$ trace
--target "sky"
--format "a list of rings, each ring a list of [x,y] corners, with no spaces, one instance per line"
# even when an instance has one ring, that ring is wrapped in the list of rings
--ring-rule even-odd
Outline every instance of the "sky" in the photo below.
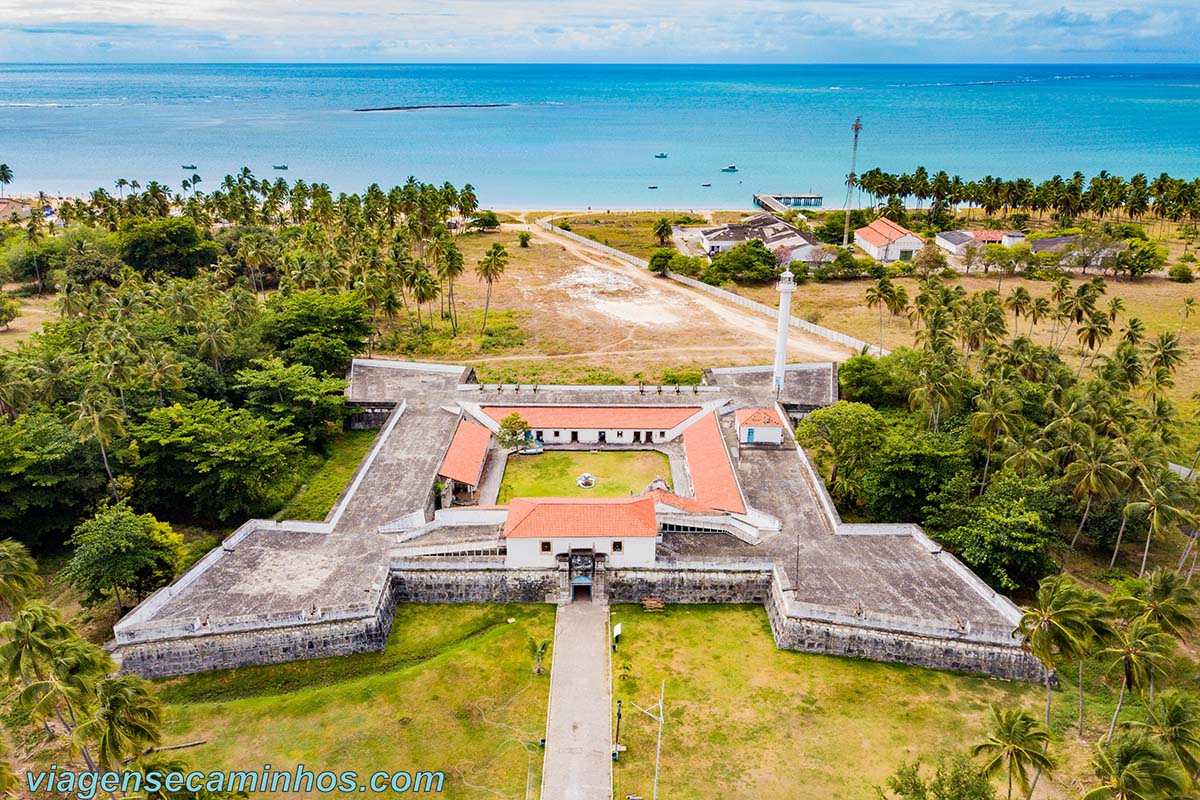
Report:
[[[796,63],[1200,63],[1200,3],[1195,0],[1023,0],[1009,4],[961,0],[525,0],[70,0],[0,0],[0,62],[405,62]]]

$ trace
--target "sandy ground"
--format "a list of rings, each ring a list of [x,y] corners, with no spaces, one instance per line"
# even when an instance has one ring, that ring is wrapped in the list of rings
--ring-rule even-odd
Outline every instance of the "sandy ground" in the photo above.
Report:
[[[40,330],[45,322],[54,318],[54,313],[51,294],[38,298],[18,298],[17,301],[20,305],[20,315],[5,328],[0,328],[0,350],[16,348],[20,342],[24,341],[35,332]],[[15,285],[0,287],[0,291],[8,291],[18,287]]]

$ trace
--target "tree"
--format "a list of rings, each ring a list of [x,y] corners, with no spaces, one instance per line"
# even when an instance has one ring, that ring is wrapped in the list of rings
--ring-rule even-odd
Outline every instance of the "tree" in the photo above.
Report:
[[[484,230],[494,230],[500,228],[500,221],[496,213],[490,210],[483,210],[473,215],[468,222],[468,227]]]
[[[14,611],[22,606],[40,582],[37,572],[37,566],[24,545],[12,539],[0,540],[0,622],[10,619]]]
[[[976,411],[970,416],[970,427],[972,434],[982,439],[985,445],[986,455],[981,484],[986,486],[994,446],[998,437],[1008,436],[1022,419],[1023,404],[1020,398],[1015,396],[1005,396],[1003,389],[993,389],[985,393],[980,393],[976,399]]]
[[[476,269],[478,277],[486,282],[487,288],[481,335],[487,332],[487,318],[490,307],[490,300],[494,283],[502,277],[507,266],[509,256],[505,248],[500,243],[494,243],[480,260]]]
[[[1151,538],[1164,539],[1171,525],[1194,519],[1194,515],[1185,508],[1188,497],[1183,480],[1168,470],[1161,470],[1155,474],[1143,476],[1139,479],[1144,499],[1126,505],[1126,513],[1143,513],[1147,515],[1148,527],[1147,536],[1138,576],[1141,577],[1145,572]]]
[[[652,231],[661,246],[665,246],[672,236],[673,228],[670,218],[664,216],[658,219],[654,224]]]
[[[840,495],[839,481],[847,477],[854,478],[861,467],[877,450],[882,442],[885,426],[883,417],[871,407],[863,403],[839,401],[832,405],[814,411],[800,422],[796,430],[796,438],[806,449],[812,452],[821,468],[828,471],[831,491]]]
[[[1119,614],[1126,619],[1141,619],[1156,624],[1171,636],[1180,637],[1196,626],[1197,591],[1177,572],[1162,567],[1152,571],[1145,580],[1133,580],[1124,582],[1112,596],[1112,603]]]
[[[518,231],[518,237],[519,247],[524,248],[528,248],[532,237],[531,233],[527,231]]]
[[[6,190],[8,185],[12,182],[14,175],[12,170],[7,163],[0,163],[0,189]]]
[[[887,781],[887,786],[898,800],[995,800],[995,792],[988,778],[982,773],[977,764],[965,755],[958,755],[950,759],[942,758],[936,763],[932,776],[927,779],[922,776],[920,761],[901,766]],[[882,790],[878,790],[882,800],[884,796]]]
[[[6,295],[0,295],[0,330],[6,329],[10,323],[20,316],[20,305],[14,300]]]
[[[1003,709],[994,703],[991,707],[992,715],[992,728],[986,740],[972,748],[972,755],[984,757],[983,773],[991,777],[1003,774],[1007,777],[1008,799],[1012,798],[1014,780],[1023,793],[1027,794],[1031,791],[1029,774],[1029,768],[1033,767],[1039,771],[1053,769],[1054,762],[1043,749],[1049,741],[1049,731],[1031,715],[1021,709]]]
[[[1145,733],[1124,732],[1115,738],[1105,737],[1094,746],[1091,764],[1101,784],[1083,795],[1083,800],[1168,800],[1184,795],[1188,781],[1182,770],[1172,762],[1172,757],[1164,746]]]
[[[111,491],[115,499],[119,499],[119,494],[114,476],[109,463],[107,449],[115,437],[123,435],[125,431],[125,420],[123,412],[114,404],[111,395],[94,390],[86,394],[78,401],[70,404],[75,411],[75,419],[72,429],[82,441],[94,441],[99,448]]]
[[[896,293],[895,287],[885,275],[879,278],[876,282],[866,290],[866,300],[868,308],[878,308],[879,316],[879,351],[881,355],[884,350],[883,325],[883,311],[893,304]]]
[[[119,234],[121,260],[145,276],[160,272],[169,275],[188,278],[193,277],[200,269],[216,264],[222,250],[217,243],[204,238],[192,219],[182,217],[158,219],[133,218],[122,224]]]
[[[288,431],[287,423],[269,420],[217,400],[199,400],[186,405],[177,404],[149,411],[144,421],[130,430],[135,446],[139,491],[154,508],[173,508],[189,504],[195,514],[208,518],[222,520],[242,515],[272,511],[290,494],[295,482],[301,434]]]
[[[671,262],[677,253],[674,249],[664,247],[655,250],[651,255],[648,262],[648,269],[653,272],[660,275],[665,274],[670,268]]]
[[[97,684],[95,705],[92,715],[80,724],[75,732],[76,743],[92,742],[96,744],[98,765],[105,770],[117,769],[127,757],[139,754],[149,747],[159,744],[161,740],[162,710],[159,702],[150,691],[146,682],[134,674],[101,679]]]
[[[1113,463],[1115,456],[1113,444],[1092,434],[1077,458],[1067,466],[1063,474],[1063,479],[1072,489],[1072,496],[1076,501],[1085,500],[1085,508],[1079,525],[1071,541],[1071,548],[1074,549],[1076,542],[1086,525],[1094,501],[1098,499],[1111,499],[1117,497],[1124,478]]]
[[[268,303],[269,313],[264,321],[266,337],[281,350],[288,362],[307,364],[320,376],[340,376],[344,374],[350,358],[366,350],[366,340],[372,329],[370,309],[359,293],[332,293],[319,290],[306,290],[275,297]]]
[[[246,408],[273,420],[287,420],[311,442],[320,442],[334,423],[340,423],[346,414],[345,393],[347,382],[342,378],[318,377],[313,368],[305,364],[285,365],[281,358],[255,359],[249,368],[241,370],[234,376],[231,387],[243,397]]]
[[[160,522],[149,514],[136,515],[125,501],[102,506],[93,517],[77,527],[69,543],[76,549],[63,573],[64,578],[82,594],[84,603],[90,605],[101,602],[110,595],[114,596],[119,612],[128,607],[124,598],[132,597],[138,599],[174,579],[182,558],[183,539],[166,523]]]
[[[717,256],[703,273],[701,280],[712,285],[720,285],[726,283],[763,283],[774,279],[778,272],[778,264],[775,256],[762,241],[754,239],[741,243]]]
[[[1200,774],[1200,699],[1179,690],[1169,690],[1162,693],[1148,706],[1146,720],[1130,722],[1130,727],[1136,731],[1143,731],[1168,749],[1188,774],[1194,778]]]
[[[524,420],[518,412],[514,412],[501,420],[499,427],[495,435],[499,447],[503,450],[511,452],[524,447],[529,439],[530,429],[528,422]]]
[[[550,645],[550,640],[543,640],[539,642],[531,637],[528,640],[528,648],[533,664],[532,670],[534,674],[542,674],[542,663]]]
[[[1121,686],[1117,703],[1106,738],[1111,739],[1128,691],[1150,683],[1155,675],[1162,672],[1164,663],[1173,649],[1174,641],[1157,624],[1138,617],[1117,628],[1113,643],[1100,652],[1113,659],[1107,674],[1118,673],[1121,681]]]
[[[1076,662],[1086,657],[1092,636],[1091,618],[1092,609],[1081,589],[1068,576],[1056,575],[1045,579],[1040,583],[1033,605],[1025,609],[1017,628],[1024,645],[1045,667],[1046,705],[1046,725],[1049,725],[1052,694],[1051,678],[1055,669],[1063,663]]]

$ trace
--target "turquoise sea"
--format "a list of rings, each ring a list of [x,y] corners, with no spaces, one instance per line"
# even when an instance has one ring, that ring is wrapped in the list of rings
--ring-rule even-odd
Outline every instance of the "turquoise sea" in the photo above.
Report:
[[[500,208],[747,208],[754,192],[815,192],[825,194],[827,207],[842,207],[854,117],[863,116],[858,168],[945,170],[969,178],[1087,173],[1200,175],[1200,66],[682,66],[444,65],[0,65],[0,159],[16,172],[10,192],[65,194],[112,186],[117,177],[177,185],[194,163],[208,190],[245,164],[258,175],[326,182],[337,191],[356,191],[373,181],[388,186],[413,175],[422,180],[474,184],[484,204]],[[358,113],[363,107],[501,103],[498,107]],[[733,162],[738,173],[720,171]]]

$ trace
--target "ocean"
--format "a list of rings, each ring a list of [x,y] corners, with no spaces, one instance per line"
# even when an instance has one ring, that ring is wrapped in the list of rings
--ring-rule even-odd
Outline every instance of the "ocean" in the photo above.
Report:
[[[756,192],[822,193],[827,208],[843,207],[854,117],[863,117],[857,170],[910,171],[920,165],[971,179],[985,176],[1046,178],[1055,174],[1096,173],[1200,176],[1200,66],[1078,66],[984,65],[944,66],[202,65],[0,65],[0,159],[16,173],[9,193],[76,194],[102,186],[112,191],[115,178],[178,185],[194,163],[204,191],[217,188],[223,176],[248,165],[256,175],[327,182],[335,191],[358,191],[374,181],[389,187],[412,175],[423,181],[472,183],[485,206],[528,209],[746,208]],[[358,108],[491,103],[488,108],[440,108],[362,113]]]

